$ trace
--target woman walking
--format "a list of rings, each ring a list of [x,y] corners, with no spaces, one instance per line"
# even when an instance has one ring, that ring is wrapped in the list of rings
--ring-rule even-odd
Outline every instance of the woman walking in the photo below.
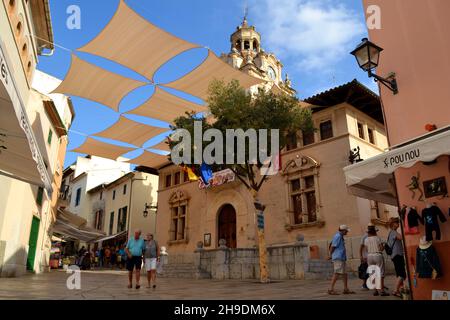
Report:
[[[365,240],[364,243],[367,249],[367,262],[369,266],[369,270],[371,269],[370,266],[376,266],[379,272],[375,273],[381,277],[380,281],[375,289],[374,296],[379,296],[377,295],[386,296],[390,295],[384,289],[385,266],[384,262],[384,258],[382,254],[384,247],[381,239],[377,235],[377,230],[375,226],[369,225],[367,230],[368,236]]]
[[[404,253],[402,242],[402,235],[397,232],[400,223],[399,218],[390,218],[390,230],[387,241],[387,245],[390,247],[392,252],[390,256],[394,264],[397,280],[396,287],[392,294],[397,297],[401,297],[400,291],[404,285],[404,281],[406,278],[405,264]]]

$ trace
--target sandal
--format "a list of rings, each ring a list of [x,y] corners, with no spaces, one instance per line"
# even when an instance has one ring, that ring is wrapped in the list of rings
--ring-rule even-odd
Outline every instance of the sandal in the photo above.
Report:
[[[400,298],[403,296],[399,293],[401,292],[395,291],[393,291],[392,294],[392,295]]]
[[[380,296],[390,296],[390,294],[384,291],[383,290],[380,294]]]
[[[354,294],[356,293],[348,289],[346,290],[345,291],[344,289],[343,294],[349,295],[347,294]]]
[[[130,289],[132,288],[132,285],[129,284],[127,287]]]
[[[140,285],[136,285],[136,289],[140,289]]]
[[[333,290],[329,289],[328,292],[329,295],[339,295],[339,293],[338,293]]]

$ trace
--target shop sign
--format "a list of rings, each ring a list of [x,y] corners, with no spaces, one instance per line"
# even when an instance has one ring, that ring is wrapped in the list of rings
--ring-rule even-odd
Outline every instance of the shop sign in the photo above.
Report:
[[[210,184],[205,184],[202,179],[199,179],[199,189],[204,189],[212,187],[216,187],[221,185],[235,181],[235,176],[234,172],[230,169],[227,169],[213,173],[213,176],[209,183]]]
[[[392,167],[401,166],[409,162],[414,161],[418,161],[416,160],[420,158],[421,153],[419,148],[416,148],[416,149],[392,155],[384,159],[384,168],[388,168]]]

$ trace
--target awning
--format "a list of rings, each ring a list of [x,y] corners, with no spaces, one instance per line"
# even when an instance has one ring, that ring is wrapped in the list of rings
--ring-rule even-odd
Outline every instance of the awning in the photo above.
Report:
[[[72,152],[76,152],[84,154],[93,155],[113,160],[115,160],[122,155],[137,149],[128,147],[123,147],[107,143],[102,142],[92,138],[88,137],[82,145],[72,150]]]
[[[165,128],[152,126],[148,125],[128,119],[122,116],[120,116],[118,121],[108,128],[99,133],[93,134],[96,136],[120,141],[131,144],[137,146],[141,146],[147,141],[165,132],[169,132],[169,128]]]
[[[131,110],[126,114],[133,114],[161,120],[172,124],[177,117],[184,116],[186,112],[196,112],[194,113],[204,112],[208,110],[205,106],[195,103],[189,101],[176,96],[162,89],[156,85],[154,93],[145,103],[135,109]]]
[[[18,93],[17,86],[12,72],[10,61],[3,49],[4,45],[0,38],[0,76],[1,80],[0,87],[0,174],[32,184],[44,187],[50,196],[52,192],[51,178],[47,170],[31,125],[27,114],[25,105],[21,97]]]
[[[112,239],[121,237],[122,236],[127,235],[128,231],[126,230],[121,232],[120,232],[116,234],[100,238],[95,240],[94,242],[101,242]]]
[[[430,162],[442,155],[450,155],[450,126],[434,131],[396,147],[390,151],[381,154],[356,164],[344,168],[347,186],[350,193],[368,199],[376,200],[385,203],[393,205],[397,205],[396,197],[393,185],[393,172],[399,168],[409,168],[413,166],[418,162]]]
[[[156,169],[158,169],[164,165],[170,163],[168,156],[162,155],[155,153],[147,151],[144,151],[141,155],[133,159],[128,160],[127,162],[130,163],[148,167]]]
[[[99,238],[105,235],[105,233],[90,227],[86,226],[87,221],[84,219],[76,215],[65,210],[60,210],[59,208],[57,218],[53,226],[52,232],[61,235],[66,239],[79,240],[87,242],[90,242]]]

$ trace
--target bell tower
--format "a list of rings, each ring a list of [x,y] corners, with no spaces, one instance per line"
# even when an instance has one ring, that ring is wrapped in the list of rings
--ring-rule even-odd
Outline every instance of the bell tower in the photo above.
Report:
[[[287,75],[283,81],[282,72],[283,65],[273,53],[266,53],[261,46],[261,34],[257,32],[255,27],[249,24],[247,18],[248,13],[247,8],[242,22],[230,36],[230,52],[227,54],[222,54],[221,59],[235,68],[247,73],[252,76],[266,80],[266,83],[255,86],[250,91],[258,90],[259,87],[265,90],[271,90],[277,93],[282,92],[293,96],[296,92],[291,86],[291,83]]]

